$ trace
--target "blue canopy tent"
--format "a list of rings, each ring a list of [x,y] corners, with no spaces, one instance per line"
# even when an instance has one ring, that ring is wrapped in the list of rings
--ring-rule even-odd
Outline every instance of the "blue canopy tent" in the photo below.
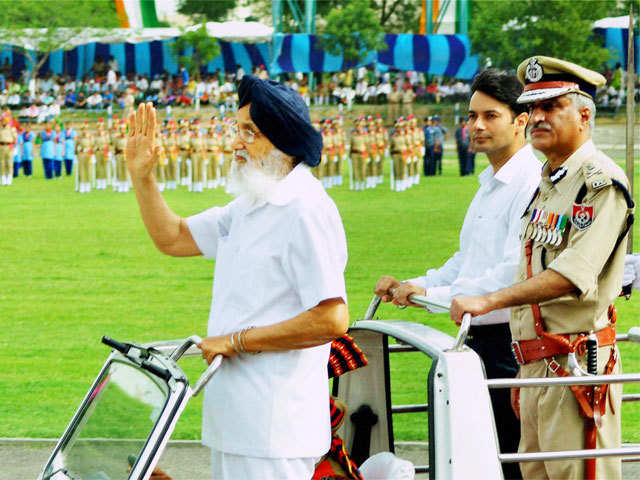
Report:
[[[264,41],[245,43],[234,41],[220,41],[221,54],[207,65],[206,71],[210,73],[217,71],[235,72],[238,64],[246,71],[251,71],[252,67],[264,65],[272,75],[290,72],[331,72],[359,66],[346,61],[340,56],[334,56],[317,48],[318,40],[315,35],[301,34],[277,34],[272,36],[272,42]],[[389,34],[384,36],[387,47],[385,51],[371,52],[361,65],[375,65],[382,70],[390,68],[401,70],[412,70],[433,74],[445,75],[463,79],[471,79],[478,71],[478,57],[471,54],[470,42],[467,35],[431,35]],[[49,71],[55,74],[67,74],[81,79],[90,69],[99,56],[105,61],[112,55],[118,62],[121,73],[133,72],[151,76],[165,72],[176,74],[179,68],[169,46],[176,39],[167,37],[155,39],[148,33],[144,38],[149,40],[145,41],[138,38],[131,43],[115,42],[97,38],[68,50],[53,51],[40,69],[41,73]],[[0,51],[0,62],[10,61],[13,75],[19,74],[28,64],[22,54],[15,53],[8,45]]]
[[[612,55],[610,59],[607,63],[609,67],[614,67],[618,62],[626,71],[628,63],[628,46],[629,32],[628,28],[629,20],[629,16],[622,16],[620,17],[611,17],[602,19],[594,23],[593,28],[594,32],[604,36],[605,40],[605,46],[611,51]],[[634,62],[636,74],[640,74],[640,33],[636,30],[634,37]]]
[[[347,61],[341,56],[335,56],[318,48],[318,39],[316,35],[302,34],[275,34],[273,41],[274,56],[269,70],[272,75],[288,72],[328,72],[345,70],[349,68],[375,64],[381,70],[392,68],[400,70],[413,70],[431,74],[445,75],[463,79],[471,79],[479,70],[478,56],[471,55],[470,43],[467,35],[433,35],[389,34],[385,35],[386,50],[370,53],[364,61],[356,64]]]

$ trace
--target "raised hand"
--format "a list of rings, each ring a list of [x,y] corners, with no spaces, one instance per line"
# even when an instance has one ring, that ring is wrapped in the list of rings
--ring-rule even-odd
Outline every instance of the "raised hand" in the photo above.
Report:
[[[156,113],[152,103],[140,103],[138,110],[130,115],[129,120],[129,130],[125,150],[125,156],[127,167],[132,179],[140,179],[150,177],[158,161],[157,148],[155,144]]]

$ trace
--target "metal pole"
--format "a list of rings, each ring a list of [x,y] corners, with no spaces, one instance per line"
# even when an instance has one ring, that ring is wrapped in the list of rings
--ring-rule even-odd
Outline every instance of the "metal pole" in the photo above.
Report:
[[[640,374],[619,374],[617,375],[579,376],[544,378],[503,379],[489,379],[485,381],[489,388],[536,387],[566,386],[577,385],[598,385],[614,383],[625,383],[640,382]]]
[[[634,40],[633,2],[629,7],[628,47],[628,56],[626,82],[627,97],[626,108],[627,117],[626,120],[626,172],[630,185],[630,195],[634,198],[634,135],[635,107],[634,95],[635,89]],[[633,253],[633,228],[630,228],[627,246],[627,253]]]
[[[640,454],[640,448],[636,447],[625,447],[621,448],[601,449],[570,450],[562,451],[501,454],[499,456],[499,460],[504,463],[525,462],[544,461],[548,461],[568,459],[587,458],[610,457],[614,456],[618,457],[636,455]]]

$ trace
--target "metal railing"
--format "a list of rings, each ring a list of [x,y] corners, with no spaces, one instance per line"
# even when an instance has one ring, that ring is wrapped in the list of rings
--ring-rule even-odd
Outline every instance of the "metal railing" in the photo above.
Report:
[[[574,450],[507,454],[499,453],[498,458],[503,463],[527,462],[608,457],[623,457],[622,462],[640,461],[640,445],[635,445],[618,448]],[[640,374],[630,374],[574,376],[566,377],[513,379],[486,379],[487,388],[500,388],[550,386],[593,385],[628,383],[640,382]],[[470,329],[471,323],[471,314],[465,314],[454,344],[453,351],[461,351]],[[391,414],[408,413],[421,413],[429,411],[429,404],[416,404],[412,405],[391,405]],[[429,301],[426,297],[413,294],[410,298],[411,302],[425,308],[435,308],[439,310],[449,310],[448,306]],[[632,327],[627,334],[616,334],[616,342],[627,342],[640,343],[640,327]],[[372,320],[381,302],[380,297],[374,296],[367,309],[364,320]],[[402,344],[389,345],[389,353],[402,353],[419,351],[414,346]],[[640,394],[627,394],[622,396],[622,402],[635,402],[640,401]],[[429,466],[415,466],[416,473],[428,473]]]

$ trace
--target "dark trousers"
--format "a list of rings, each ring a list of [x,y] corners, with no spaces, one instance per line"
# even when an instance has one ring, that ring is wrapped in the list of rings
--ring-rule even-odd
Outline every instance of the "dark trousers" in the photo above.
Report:
[[[52,179],[53,177],[53,161],[54,160],[46,158],[48,159],[43,158],[43,167],[46,180],[47,179]]]
[[[464,147],[462,148],[458,148],[457,151],[458,155],[459,165],[460,176],[465,176],[469,174],[468,169],[467,171],[468,165],[468,151]]]
[[[442,160],[443,154],[442,147],[433,150],[433,161],[434,167],[433,174],[442,175]]]
[[[476,352],[483,361],[487,378],[515,378],[519,368],[511,350],[511,336],[508,323],[503,324],[480,326],[472,326],[467,339],[466,344]],[[510,389],[489,389],[501,453],[517,453],[520,439],[520,422],[514,414],[510,401]],[[502,467],[505,480],[522,479],[522,477],[518,463],[503,463]]]
[[[73,159],[65,159],[64,162],[65,172],[67,176],[71,175],[72,174],[73,166]]]
[[[475,156],[476,154],[472,152],[467,152],[466,161],[466,169],[467,175],[471,175],[475,174]]]
[[[31,176],[32,174],[32,160],[23,160],[22,163],[23,172],[25,176]]]
[[[55,177],[61,177],[62,165],[62,160],[53,160],[53,168]]]
[[[423,172],[425,176],[431,176],[435,175],[435,165],[433,156],[434,154],[433,150],[433,146],[425,146],[425,151],[423,163]]]
[[[14,178],[19,176],[20,169],[21,165],[21,162],[14,162],[13,165],[13,176]]]

